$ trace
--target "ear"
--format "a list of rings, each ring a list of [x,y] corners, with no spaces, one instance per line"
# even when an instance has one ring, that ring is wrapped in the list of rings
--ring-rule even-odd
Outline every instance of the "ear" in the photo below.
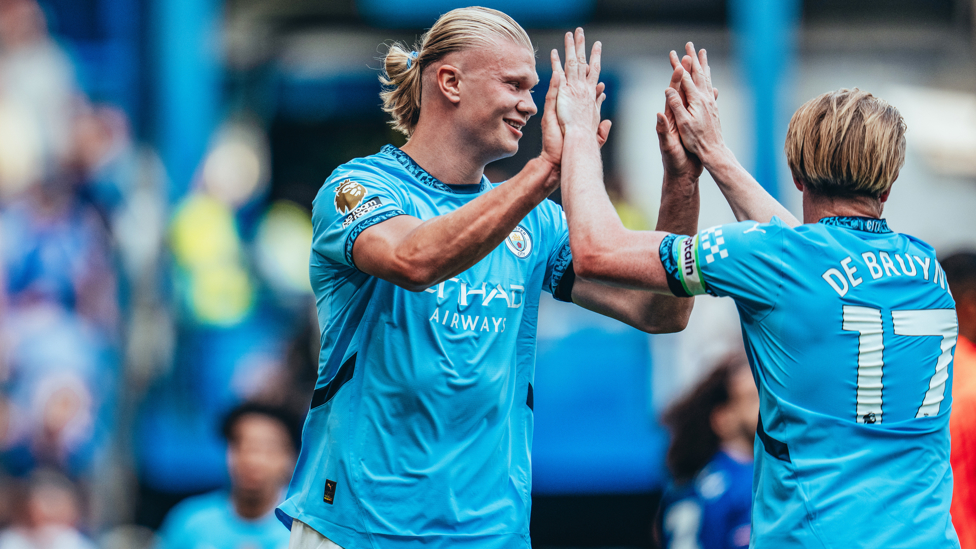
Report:
[[[801,192],[803,192],[804,188],[804,183],[800,180],[793,176],[793,181],[796,188]]]
[[[436,82],[440,91],[449,102],[457,104],[460,100],[460,70],[452,65],[444,64],[437,68],[436,75]]]
[[[879,199],[881,203],[885,203],[887,200],[889,196],[890,192],[890,187],[889,190],[887,190],[879,195]]]

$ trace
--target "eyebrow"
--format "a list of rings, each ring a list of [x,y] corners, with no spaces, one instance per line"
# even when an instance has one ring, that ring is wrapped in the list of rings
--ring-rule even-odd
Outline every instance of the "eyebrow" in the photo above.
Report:
[[[517,81],[521,83],[528,83],[530,88],[534,88],[540,81],[540,80],[537,74],[533,72],[531,75],[528,73],[517,74],[519,73],[502,73],[501,79],[506,82],[513,81]]]

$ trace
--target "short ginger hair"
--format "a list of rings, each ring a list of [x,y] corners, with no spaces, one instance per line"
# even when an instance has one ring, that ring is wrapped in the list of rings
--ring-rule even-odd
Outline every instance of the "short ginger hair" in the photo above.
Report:
[[[497,10],[481,7],[467,7],[452,10],[442,15],[414,47],[413,52],[408,51],[407,46],[400,43],[391,44],[384,58],[384,73],[379,77],[384,89],[380,94],[383,101],[383,110],[391,115],[393,128],[409,137],[415,128],[420,116],[423,76],[423,69],[449,54],[476,47],[491,47],[497,39],[505,39],[534,51],[534,47],[526,31],[509,16]]]
[[[817,194],[832,196],[866,196],[878,198],[889,191],[904,164],[906,144],[905,135],[907,127],[900,113],[895,107],[865,91],[854,88],[825,93],[805,103],[794,114],[790,122],[786,139],[785,150],[789,166],[795,179]]]

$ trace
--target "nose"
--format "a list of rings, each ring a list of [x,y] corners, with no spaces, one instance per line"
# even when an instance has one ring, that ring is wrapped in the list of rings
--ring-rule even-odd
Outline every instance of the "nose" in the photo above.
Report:
[[[534,115],[538,112],[538,108],[535,103],[533,95],[527,91],[526,91],[525,95],[520,102],[518,106],[518,110],[523,113],[530,117]]]

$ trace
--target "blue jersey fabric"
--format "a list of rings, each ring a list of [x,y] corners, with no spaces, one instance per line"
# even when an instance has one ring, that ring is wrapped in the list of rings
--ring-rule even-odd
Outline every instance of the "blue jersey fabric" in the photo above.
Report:
[[[542,290],[555,292],[571,261],[567,227],[560,207],[547,200],[528,214],[502,244],[466,272],[421,292],[412,292],[357,270],[351,253],[357,236],[373,225],[403,214],[426,220],[455,210],[495,187],[484,178],[477,193],[458,193],[429,174],[398,149],[388,145],[378,154],[341,165],[322,186],[313,204],[314,233],[310,269],[322,338],[318,382],[304,429],[302,449],[287,497],[277,512],[285,525],[298,518],[345,549],[413,547],[497,548],[528,547],[531,479],[532,399],[538,302]]]
[[[738,308],[745,345],[760,393],[760,420],[756,439],[752,547],[804,547],[959,547],[949,514],[952,491],[948,423],[951,400],[952,357],[957,331],[954,303],[933,249],[918,239],[891,231],[884,220],[837,216],[791,229],[776,217],[769,223],[744,222],[706,229],[695,236],[669,238],[662,245],[662,257],[676,295],[708,293],[733,298]]]
[[[226,492],[220,491],[186,499],[175,507],[167,516],[160,530],[161,549],[287,549],[289,543],[290,533],[283,528],[272,512],[256,520],[248,520],[241,517],[235,511],[230,495]]]
[[[669,486],[662,497],[659,530],[663,535],[664,547],[668,549],[741,549],[749,546],[752,496],[753,462],[736,460],[724,451],[719,451],[705,467],[690,481]]]

